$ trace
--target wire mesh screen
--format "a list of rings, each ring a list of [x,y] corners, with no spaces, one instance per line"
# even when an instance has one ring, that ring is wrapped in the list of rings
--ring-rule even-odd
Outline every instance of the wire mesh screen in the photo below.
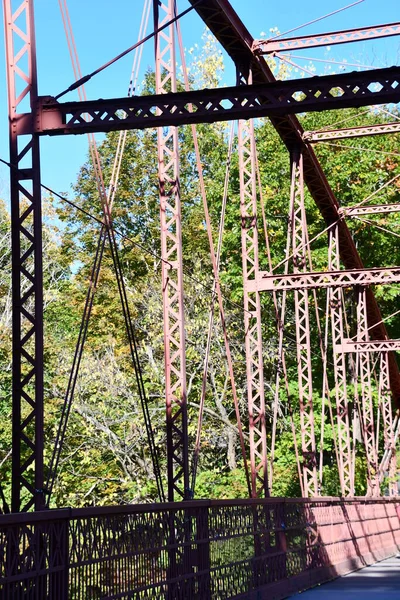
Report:
[[[268,598],[278,598],[383,558],[396,552],[400,544],[399,504],[395,501],[365,499],[344,501],[337,499],[272,499],[263,501],[204,501],[169,504],[61,510],[30,514],[0,516],[0,599],[57,600],[120,599],[190,599],[223,600],[229,598],[258,598],[260,593],[268,594]]]

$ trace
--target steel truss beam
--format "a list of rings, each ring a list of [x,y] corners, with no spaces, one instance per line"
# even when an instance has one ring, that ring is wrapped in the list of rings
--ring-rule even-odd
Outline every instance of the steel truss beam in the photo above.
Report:
[[[346,217],[363,216],[373,214],[384,214],[395,213],[400,212],[400,204],[387,204],[385,205],[372,205],[366,206],[344,207],[339,210],[340,214]]]
[[[165,385],[166,403],[168,492],[168,502],[190,498],[189,485],[188,440],[185,335],[183,286],[183,272],[181,206],[179,175],[179,150],[178,131],[176,127],[158,128],[158,160],[161,230],[162,282],[164,318]],[[163,98],[170,90],[176,92],[176,69],[174,25],[172,24],[156,36],[156,92]],[[175,14],[175,0],[166,0],[166,2],[154,2],[154,15],[155,29],[172,20]],[[157,108],[157,115],[162,110]]]
[[[10,173],[12,256],[12,305],[13,309],[12,326],[13,354],[12,380],[13,384],[12,401],[12,473],[11,508],[12,512],[26,511],[32,508],[39,510],[45,507],[43,464],[43,289],[41,199],[39,140],[36,134],[21,139],[18,133],[18,114],[25,103],[32,111],[37,103],[37,81],[33,9],[32,2],[4,0],[7,62],[10,138],[10,161],[12,165]]]
[[[14,211],[13,224],[13,287],[14,291],[13,304],[17,316],[13,323],[13,328],[18,334],[17,348],[14,334],[14,367],[15,356],[19,357],[19,379],[17,384],[19,399],[23,398],[34,409],[23,422],[21,429],[34,422],[35,432],[43,431],[43,425],[39,428],[43,405],[43,385],[42,296],[41,233],[40,208],[39,149],[37,133],[50,133],[43,130],[41,119],[51,104],[41,105],[37,104],[36,83],[36,70],[34,60],[34,52],[33,19],[30,0],[24,0],[12,15],[10,11],[6,19],[7,35],[18,35],[23,43],[23,50],[8,57],[9,79],[20,73],[21,66],[15,69],[15,63],[27,52],[29,74],[24,74],[23,79],[28,82],[26,90],[16,99],[14,94],[14,103],[10,93],[11,149],[11,163],[17,166],[12,171],[18,174],[11,181],[12,208],[17,204],[16,196],[12,189],[25,196],[24,201],[28,201],[28,209],[20,214],[20,199],[18,199],[18,219]],[[273,93],[263,85],[258,96],[251,96],[256,90],[246,88],[246,96],[239,94],[232,97],[217,94],[215,100],[209,97],[206,105],[199,104],[194,121],[187,120],[186,105],[178,102],[194,103],[190,92],[189,99],[176,99],[177,105],[174,104],[174,94],[164,95],[164,104],[160,96],[147,114],[139,108],[139,114],[134,115],[135,107],[125,120],[131,119],[135,122],[144,121],[142,127],[161,127],[194,122],[208,122],[233,119],[236,110],[238,116],[262,116],[261,110],[268,109],[268,114],[273,118],[291,119],[287,114],[309,110],[322,110],[333,107],[358,106],[383,102],[397,102],[399,97],[399,69],[395,68],[388,70],[379,70],[379,78],[367,80],[361,76],[372,74],[354,74],[340,75],[341,80],[340,87],[343,93],[337,97],[334,88],[339,86],[339,81],[330,82],[328,77],[319,83],[313,78],[306,87],[297,85],[293,87],[291,96],[283,96],[290,92],[290,88],[279,87],[291,82],[273,84]],[[100,101],[93,104],[93,120],[88,124],[83,117],[89,110],[86,102],[79,115],[75,115],[70,123],[62,123],[63,113],[58,124],[63,129],[58,131],[53,130],[52,134],[104,131],[119,129],[134,129],[135,125],[120,127],[121,114],[117,112],[126,110],[126,106],[115,106],[113,115],[103,112],[106,101]],[[40,484],[43,480],[43,467],[40,463],[43,440],[31,442],[24,434],[20,437],[33,454],[22,466],[22,470],[26,470],[35,460],[35,477],[34,486],[21,476],[17,485],[24,487],[34,498],[29,505],[39,507],[43,505],[43,490]],[[29,113],[21,114],[15,110],[27,94],[31,102],[31,110],[39,108],[34,114]],[[20,293],[21,274],[26,277],[32,285],[22,298]],[[164,193],[162,187],[172,183],[167,174],[160,171],[161,206]],[[25,10],[27,17],[26,32],[15,26],[15,22]],[[26,145],[20,150],[18,146],[18,138],[21,134],[32,136]],[[34,379],[35,396],[33,401],[22,387],[32,384]],[[173,193],[179,188],[177,173],[174,172]],[[29,246],[21,257],[21,238]],[[33,301],[34,310],[29,313],[23,305]],[[33,259],[33,269],[29,271],[25,264],[25,260]],[[23,319],[27,319],[28,327],[27,331],[22,331],[21,323]],[[359,261],[358,256],[351,251],[349,261]],[[26,169],[26,157],[31,154],[31,166]],[[25,359],[28,368],[25,374],[21,368]],[[26,228],[25,219],[32,219],[31,227]],[[69,131],[65,130],[72,122],[76,129]],[[231,107],[220,104],[224,99],[231,103]],[[7,40],[8,52],[12,47],[12,41]],[[366,323],[366,296],[363,303]],[[178,460],[179,468],[184,469],[184,462]],[[108,124],[108,129],[100,126],[99,122]],[[220,116],[228,112],[230,116],[225,119]],[[23,169],[18,167],[23,159],[25,164]],[[4,0],[6,6],[11,4],[12,0]],[[19,257],[16,258],[15,248],[19,249]],[[171,252],[179,251],[179,243],[178,248],[174,247]],[[149,124],[151,119],[155,119],[156,124]],[[26,180],[30,181],[31,185],[22,184]],[[259,291],[247,289],[250,294]],[[168,139],[164,149],[169,148]],[[171,253],[167,250],[168,262]],[[21,416],[20,404],[17,413]],[[93,129],[83,129],[86,125]],[[214,90],[209,93],[218,92],[222,90]],[[42,473],[42,478],[40,483],[40,469]],[[19,296],[14,295],[16,288]],[[14,284],[16,280],[18,284],[18,289]],[[298,92],[305,95],[299,97]],[[174,223],[178,232],[178,224]],[[10,91],[13,84],[9,83]],[[58,107],[67,105],[52,105]],[[387,71],[391,71],[390,78]]]
[[[354,285],[359,285],[364,286],[400,283],[400,267],[391,267],[389,268],[377,268],[346,270],[308,273],[300,273],[289,275],[272,275],[267,272],[259,271],[256,275],[255,279],[247,282],[248,291],[292,291],[306,289],[315,289],[335,287],[346,287]]]
[[[365,352],[383,352],[400,351],[400,339],[376,340],[359,340],[355,341],[348,339],[344,339],[342,343],[335,346],[335,352],[356,353]]]
[[[283,51],[290,51],[313,47],[329,46],[339,44],[349,43],[393,36],[400,34],[400,23],[395,22],[381,25],[345,30],[314,35],[299,36],[281,39],[271,40],[264,40],[262,39],[253,41],[253,49],[258,54],[266,54],[277,53]]]
[[[361,410],[363,434],[367,461],[367,495],[372,496],[379,496],[380,492],[378,474],[378,460],[374,421],[374,407],[372,395],[371,380],[371,372],[370,353],[361,345],[357,353],[358,375],[361,385]],[[362,342],[369,342],[369,338],[366,305],[366,290],[362,288],[358,288],[357,293],[357,333],[358,339]]]
[[[385,473],[389,468],[389,474],[390,472],[391,449],[385,448],[381,462],[379,466],[379,473],[380,481],[382,481],[385,475]],[[393,420],[392,431],[394,450],[396,452],[397,441],[398,441],[400,430],[400,424],[399,411],[397,411],[395,416]],[[399,495],[398,492],[398,481],[395,490],[395,495]],[[398,480],[397,463],[396,460],[396,479]]]
[[[36,133],[43,135],[55,135],[94,132],[106,132],[125,129],[136,129],[242,119],[246,119],[321,110],[366,106],[385,103],[396,103],[400,101],[400,67],[392,67],[366,72],[359,72],[263,84],[172,93],[160,95],[79,102],[59,103],[50,97],[41,98],[33,120],[31,115],[18,115],[18,130],[19,134]]]
[[[251,484],[251,491],[252,497],[268,496],[267,442],[266,433],[264,381],[263,370],[261,315],[261,304],[259,291],[247,292],[247,282],[254,278],[259,268],[258,245],[257,212],[256,153],[253,121],[238,120],[238,142],[240,190],[242,257],[244,285],[244,310],[246,365],[250,444]],[[243,86],[251,82],[251,73],[247,75],[238,72],[238,80]]]
[[[388,487],[390,496],[394,496],[398,495],[397,473],[397,463],[393,422],[390,387],[389,372],[388,353],[385,351],[380,353],[379,389],[379,409],[382,416],[384,436],[385,449],[389,454],[389,482]],[[380,480],[384,474],[379,470]]]
[[[378,124],[362,127],[344,128],[342,129],[314,131],[305,131],[303,134],[303,140],[307,142],[312,143],[328,141],[362,137],[378,135],[400,133],[400,122],[395,123]]]
[[[258,84],[276,81],[264,58],[256,55],[253,50],[254,39],[233,8],[228,0],[203,0],[199,3],[194,0],[189,0],[196,11],[216,37],[236,65],[251,65],[253,83]],[[295,147],[301,148],[303,153],[304,173],[304,180],[328,227],[339,220],[339,204],[328,182],[311,144],[306,144],[302,138],[303,129],[297,118],[293,115],[271,116],[271,121],[285,145],[290,150]],[[341,260],[346,269],[363,269],[363,264],[345,220],[341,219],[338,224]],[[372,337],[378,339],[384,339],[388,337],[377,302],[371,289],[367,289],[367,304],[369,325],[377,324],[370,331]],[[400,372],[394,356],[391,352],[389,357],[391,390],[397,403],[400,404]]]
[[[353,466],[347,390],[347,370],[344,352],[333,352],[336,409],[337,415],[337,431],[339,451],[339,463],[338,467],[342,496],[354,496]],[[334,347],[341,343],[344,337],[342,292],[338,285],[328,289],[328,299],[330,312],[332,343]],[[329,268],[339,270],[340,266],[339,237],[338,225],[329,231],[329,245],[328,252]]]
[[[294,292],[295,308],[297,364],[300,412],[302,452],[303,458],[302,471],[304,493],[306,497],[315,497],[319,495],[318,485],[312,389],[311,342],[310,338],[309,305],[308,291],[304,289],[299,289]],[[303,159],[300,152],[294,151],[291,156],[291,198],[290,205],[291,209],[290,220],[292,235],[293,269],[295,273],[303,271],[310,267],[308,257],[308,246],[307,225],[304,200]]]

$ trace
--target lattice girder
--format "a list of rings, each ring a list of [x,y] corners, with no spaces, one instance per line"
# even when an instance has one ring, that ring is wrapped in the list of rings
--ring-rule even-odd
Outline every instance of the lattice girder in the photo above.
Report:
[[[390,456],[389,461],[389,480],[388,487],[390,496],[398,496],[397,469],[397,462],[393,423],[392,404],[392,400],[390,388],[388,354],[387,352],[380,352],[380,359],[379,382],[379,407],[382,417],[383,425],[385,450],[389,452]]]
[[[312,390],[311,348],[309,314],[309,304],[308,291],[304,289],[294,291],[296,331],[296,341],[301,431],[301,439],[303,460],[302,469],[304,493],[306,497],[315,497],[319,495],[317,475],[317,469]],[[306,232],[307,224],[304,200],[303,160],[301,152],[294,151],[291,156],[291,178],[290,221],[292,236],[293,270],[295,274],[306,271],[309,266],[307,251],[308,239]]]
[[[158,152],[161,230],[162,276],[164,319],[165,385],[166,393],[168,494],[168,500],[187,499],[190,495],[189,488],[187,417],[185,335],[183,296],[183,269],[181,215],[181,204],[179,180],[179,152],[178,131],[176,127],[158,128]],[[156,38],[156,94],[164,94],[176,91],[176,70],[174,26],[169,24]],[[175,12],[175,0],[168,0],[164,2],[155,2],[155,28],[157,29],[173,19]]]
[[[247,390],[249,418],[250,450],[251,482],[251,491],[253,498],[269,494],[268,485],[267,452],[263,363],[262,349],[261,308],[260,293],[249,293],[247,283],[254,279],[259,268],[257,218],[256,163],[254,128],[253,121],[247,121],[239,120],[238,125],[238,141],[240,184],[240,190],[242,257],[244,288],[244,312]],[[243,82],[243,77],[238,79]]]
[[[364,351],[357,353],[358,367],[358,373],[361,385],[361,396],[362,404],[361,417],[367,462],[367,495],[377,496],[380,495],[378,472],[378,460],[375,434],[374,413],[374,409],[371,385],[371,353]],[[357,340],[366,342],[369,341],[368,325],[366,305],[366,292],[364,288],[357,291]]]
[[[338,467],[342,496],[354,496],[354,484],[352,452],[352,447],[350,431],[349,413],[347,389],[347,370],[345,353],[333,351],[337,423],[337,432],[339,451],[339,463]],[[332,344],[334,348],[341,343],[344,337],[342,293],[340,287],[332,287],[328,291],[330,313]],[[329,231],[328,267],[330,271],[340,271],[340,266],[339,234],[337,225]]]
[[[15,512],[42,509],[45,504],[43,485],[43,287],[41,201],[39,141],[35,134],[22,138],[18,135],[17,124],[20,119],[20,113],[35,110],[37,102],[37,81],[33,11],[32,2],[5,0],[4,5],[5,16],[10,136],[10,161],[13,166],[10,171],[12,260],[13,349],[12,436],[12,475],[11,510]]]

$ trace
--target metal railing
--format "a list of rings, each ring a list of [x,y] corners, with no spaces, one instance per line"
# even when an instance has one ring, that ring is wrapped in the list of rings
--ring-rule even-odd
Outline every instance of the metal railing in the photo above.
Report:
[[[53,510],[43,512],[0,516],[0,600],[34,600],[143,599],[176,599],[221,600],[229,598],[279,598],[392,555],[400,545],[400,502],[395,499],[271,499],[265,500],[197,501],[170,504],[140,505]]]

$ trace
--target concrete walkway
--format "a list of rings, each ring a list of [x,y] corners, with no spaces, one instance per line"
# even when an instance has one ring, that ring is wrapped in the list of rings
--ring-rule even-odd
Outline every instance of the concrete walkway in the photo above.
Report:
[[[400,600],[400,557],[393,557],[368,567],[302,593],[291,597],[295,600],[365,600]]]

